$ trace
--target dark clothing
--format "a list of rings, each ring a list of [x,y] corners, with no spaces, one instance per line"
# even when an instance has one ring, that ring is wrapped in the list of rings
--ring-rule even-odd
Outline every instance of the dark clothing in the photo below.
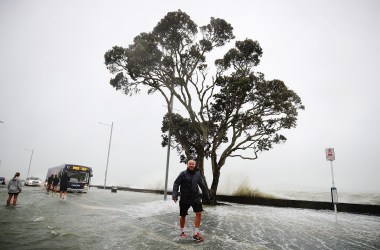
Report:
[[[203,211],[202,202],[199,200],[197,200],[192,203],[183,203],[181,199],[179,202],[180,212],[180,216],[185,216],[189,214],[187,212],[191,205],[191,208],[192,206],[194,212],[197,213],[197,212],[201,212]]]
[[[198,186],[202,189],[202,192],[206,200],[209,200],[209,196],[207,188],[203,181],[202,177],[198,170],[191,171],[187,169],[181,172],[175,181],[173,186],[173,190],[172,199],[177,201],[178,197],[178,191],[180,187],[180,203],[185,204],[192,204],[200,202],[201,204],[201,195]]]
[[[49,185],[52,184],[53,180],[53,177],[51,176],[49,177],[48,178],[47,182]]]
[[[60,181],[60,191],[67,191],[68,185],[69,180],[70,182],[70,178],[66,173],[62,175]]]
[[[55,186],[57,186],[59,182],[60,181],[58,177],[54,177],[52,181],[52,185]]]

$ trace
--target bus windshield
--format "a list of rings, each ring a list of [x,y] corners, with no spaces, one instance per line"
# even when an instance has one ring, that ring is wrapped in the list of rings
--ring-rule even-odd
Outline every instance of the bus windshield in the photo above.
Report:
[[[69,171],[68,174],[68,175],[70,178],[70,182],[88,182],[89,178],[89,173],[81,172],[73,172]]]

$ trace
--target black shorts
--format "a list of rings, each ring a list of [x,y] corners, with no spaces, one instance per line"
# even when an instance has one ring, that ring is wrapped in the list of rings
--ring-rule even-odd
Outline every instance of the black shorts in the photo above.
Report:
[[[202,202],[199,198],[199,200],[197,200],[192,203],[187,203],[179,201],[180,211],[180,216],[186,216],[189,208],[192,207],[194,212],[196,213],[198,212],[202,212],[203,210],[202,206]]]
[[[60,191],[67,191],[68,187],[66,186],[61,186],[60,189]]]

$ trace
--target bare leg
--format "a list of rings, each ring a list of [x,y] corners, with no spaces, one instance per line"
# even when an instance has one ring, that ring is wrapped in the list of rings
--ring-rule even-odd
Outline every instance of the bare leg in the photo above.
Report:
[[[195,220],[194,224],[195,228],[199,228],[201,221],[201,212],[196,212]]]
[[[8,194],[7,205],[8,207],[10,204],[10,202],[12,198],[13,194]]]
[[[186,219],[186,216],[180,216],[180,227],[183,228],[184,228]]]
[[[13,201],[13,206],[16,206],[18,194],[14,194]]]

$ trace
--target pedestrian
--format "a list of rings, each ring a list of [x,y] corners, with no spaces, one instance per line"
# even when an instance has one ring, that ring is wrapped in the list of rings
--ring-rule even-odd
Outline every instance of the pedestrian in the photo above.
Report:
[[[8,193],[7,206],[9,206],[13,196],[13,206],[16,206],[18,194],[21,192],[22,188],[21,189],[22,185],[21,182],[19,178],[20,174],[19,172],[16,172],[15,176],[9,181],[8,186]]]
[[[193,235],[193,239],[200,242],[205,239],[200,235],[199,229],[201,222],[201,213],[203,210],[202,205],[202,201],[198,186],[202,189],[203,195],[206,201],[209,201],[209,195],[207,187],[204,183],[202,177],[199,172],[199,170],[195,168],[196,162],[193,160],[189,160],[187,164],[187,169],[181,172],[175,181],[173,187],[172,199],[176,203],[178,199],[178,191],[180,188],[180,199],[179,203],[180,211],[180,220],[179,220],[181,232],[180,236],[186,239],[186,235],[184,232],[184,228],[186,220],[186,216],[189,208],[192,207],[195,213],[195,217]]]
[[[63,173],[60,179],[60,199],[61,199],[65,200],[67,197],[68,182],[70,181],[70,177],[67,174],[67,172],[63,172]]]
[[[59,179],[57,175],[54,175],[52,182],[52,187],[53,185],[52,191],[52,195],[53,193],[55,197],[56,193],[56,192],[58,188],[58,184],[60,180]]]
[[[49,192],[52,188],[52,184],[54,177],[54,176],[52,173],[51,176],[48,177],[47,182],[47,193],[49,193]]]

